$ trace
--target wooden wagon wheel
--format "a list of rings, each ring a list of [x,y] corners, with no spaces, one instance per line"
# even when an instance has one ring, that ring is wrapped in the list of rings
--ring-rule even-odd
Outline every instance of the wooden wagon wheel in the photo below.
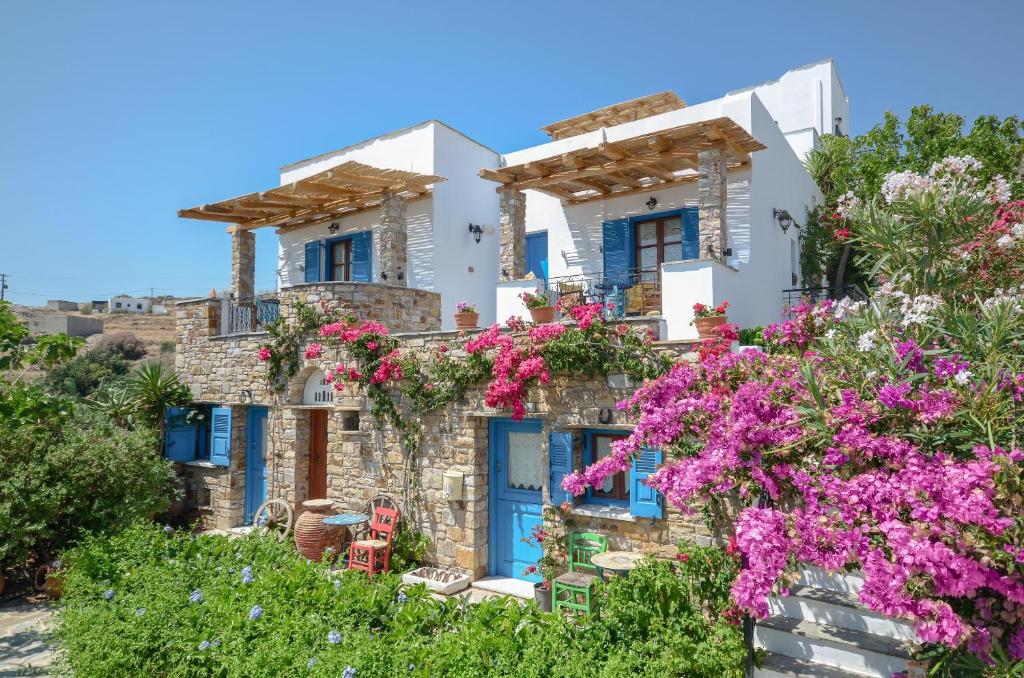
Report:
[[[284,542],[291,532],[294,522],[294,512],[292,506],[287,502],[281,499],[270,499],[261,504],[254,514],[252,526],[254,530],[263,535],[276,534],[278,541]]]
[[[363,524],[354,536],[355,540],[368,538],[370,526],[376,508],[386,508],[398,511],[398,517],[395,528],[396,533],[400,530],[401,512],[397,504],[390,496],[381,494],[374,497],[367,503],[363,513],[369,517],[369,521]]]

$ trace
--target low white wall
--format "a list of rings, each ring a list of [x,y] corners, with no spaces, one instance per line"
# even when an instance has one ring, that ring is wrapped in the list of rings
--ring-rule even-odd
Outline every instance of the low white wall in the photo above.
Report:
[[[502,281],[496,284],[496,304],[497,314],[496,321],[502,324],[506,323],[510,318],[516,316],[529,320],[530,316],[529,311],[519,296],[524,291],[535,293],[540,290],[541,280],[528,280]]]

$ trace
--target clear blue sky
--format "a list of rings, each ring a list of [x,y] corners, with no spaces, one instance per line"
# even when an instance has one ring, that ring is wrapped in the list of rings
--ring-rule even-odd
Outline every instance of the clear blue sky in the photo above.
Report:
[[[670,88],[694,104],[778,76],[790,68],[832,56],[850,99],[852,132],[864,132],[889,109],[903,116],[921,102],[966,115],[1024,113],[1019,32],[1024,10],[1019,2],[958,1],[762,2],[454,2],[230,1],[10,2],[0,4],[0,270],[10,275],[9,300],[40,305],[48,298],[97,299],[121,292],[197,296],[230,281],[230,242],[222,224],[177,219],[175,210],[275,185],[281,165],[431,118],[440,119],[499,152],[543,142],[540,125],[607,104]],[[273,229],[262,230],[257,240],[259,287],[273,287],[276,250]]]

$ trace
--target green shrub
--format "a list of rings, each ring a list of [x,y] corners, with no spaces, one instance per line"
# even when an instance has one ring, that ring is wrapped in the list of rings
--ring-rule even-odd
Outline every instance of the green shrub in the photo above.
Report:
[[[174,495],[174,475],[170,463],[154,455],[155,437],[151,431],[129,431],[116,426],[107,418],[85,408],[76,408],[69,418],[56,424],[22,426],[12,429],[0,423],[0,568],[24,563],[32,551],[50,553],[74,543],[88,532],[116,532],[139,518],[165,509]]]
[[[749,346],[767,346],[763,336],[764,326],[756,326],[754,327],[740,329],[738,333],[739,344]]]
[[[53,368],[47,373],[42,382],[43,387],[50,392],[55,394],[87,397],[101,387],[109,385],[128,372],[128,364],[123,355],[113,350],[95,348],[64,363]]]
[[[351,665],[359,678],[389,677],[498,676],[594,678],[689,676],[741,677],[744,657],[740,628],[724,622],[716,610],[727,590],[714,576],[708,586],[688,580],[687,568],[703,550],[692,550],[688,563],[649,563],[605,587],[602,616],[579,625],[507,598],[471,604],[457,598],[435,601],[423,586],[403,587],[396,575],[379,575],[368,584],[363,572],[334,572],[296,556],[293,545],[253,536],[231,540],[209,535],[168,534],[152,526],[136,526],[115,537],[91,538],[64,557],[69,570],[56,628],[67,670],[82,678],[148,675],[179,676],[338,676]],[[637,606],[650,597],[673,601],[671,605],[652,605],[639,617]],[[730,564],[713,553],[701,567]],[[244,578],[247,566],[253,576],[249,584]],[[263,613],[252,619],[254,606]]]
[[[107,351],[115,353],[127,360],[133,361],[143,358],[147,352],[143,340],[130,333],[125,332],[103,336],[96,345],[95,350]]]

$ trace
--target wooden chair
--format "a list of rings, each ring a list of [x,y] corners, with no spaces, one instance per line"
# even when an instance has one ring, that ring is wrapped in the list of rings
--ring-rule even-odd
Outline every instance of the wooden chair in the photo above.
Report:
[[[366,571],[370,579],[377,572],[389,572],[392,540],[395,531],[398,525],[399,513],[396,509],[380,507],[374,509],[369,532],[369,539],[353,541],[349,549],[349,569],[356,569]]]
[[[561,308],[564,313],[568,313],[572,309],[585,303],[584,289],[582,283],[575,283],[559,282],[557,288]]]
[[[568,553],[569,571],[555,578],[552,587],[552,595],[553,611],[557,613],[564,609],[574,613],[592,614],[598,611],[598,605],[594,595],[594,585],[598,578],[595,567],[590,562],[594,554],[606,552],[608,545],[608,540],[606,536],[594,533],[570,533]]]

